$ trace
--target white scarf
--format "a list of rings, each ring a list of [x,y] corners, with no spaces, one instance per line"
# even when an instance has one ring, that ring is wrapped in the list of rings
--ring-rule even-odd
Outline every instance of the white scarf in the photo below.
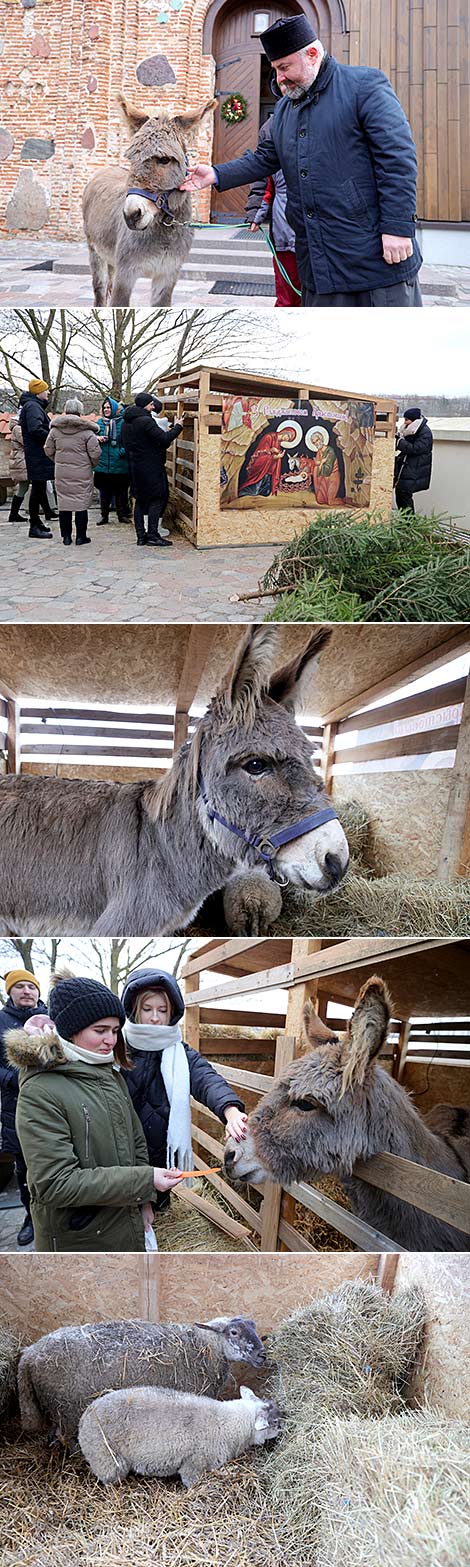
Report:
[[[132,1050],[161,1054],[160,1067],[170,1107],[170,1113],[167,1132],[167,1168],[177,1167],[183,1170],[193,1169],[193,1154],[191,1140],[190,1079],[188,1062],[179,1025],[142,1025],[126,1020],[122,1031],[126,1041]]]
[[[114,1063],[114,1050],[101,1054],[97,1055],[93,1052],[76,1046],[65,1040],[59,1035],[60,1042],[66,1057],[69,1061],[83,1061],[89,1065],[97,1065]]]

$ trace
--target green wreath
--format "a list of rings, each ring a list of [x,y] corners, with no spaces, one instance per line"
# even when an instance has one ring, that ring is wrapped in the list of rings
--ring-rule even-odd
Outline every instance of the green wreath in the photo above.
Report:
[[[222,117],[228,125],[239,123],[245,119],[247,115],[247,105],[246,101],[242,95],[238,93],[233,93],[222,103],[221,112]]]

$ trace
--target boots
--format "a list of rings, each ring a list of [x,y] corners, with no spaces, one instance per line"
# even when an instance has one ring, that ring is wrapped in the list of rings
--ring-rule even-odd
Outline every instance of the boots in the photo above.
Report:
[[[40,521],[29,526],[29,538],[40,539],[52,538],[53,536],[52,530],[45,527]]]
[[[28,520],[27,516],[21,512],[21,499],[14,495],[13,494],[8,522],[15,522],[19,520],[24,521]]]

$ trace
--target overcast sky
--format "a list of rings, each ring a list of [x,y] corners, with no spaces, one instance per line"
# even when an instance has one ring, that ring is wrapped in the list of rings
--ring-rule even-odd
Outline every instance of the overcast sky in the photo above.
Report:
[[[228,324],[221,347],[206,343],[205,362],[307,382],[314,385],[367,394],[399,397],[414,391],[424,400],[430,393],[454,397],[470,394],[470,308],[442,309],[437,307],[420,310],[350,310],[333,313],[327,310],[237,311]],[[157,341],[145,362],[147,385],[161,376],[170,359],[167,343]],[[2,312],[5,346],[23,347],[16,329],[17,322],[13,311]],[[74,346],[74,360],[95,358],[86,334],[87,311],[73,312],[83,316],[84,336]],[[213,309],[206,311],[209,320],[215,320],[218,312]],[[181,312],[168,311],[169,322]],[[74,371],[69,379],[80,382],[80,376]],[[28,364],[34,357],[28,341]],[[137,311],[139,318],[149,312]]]

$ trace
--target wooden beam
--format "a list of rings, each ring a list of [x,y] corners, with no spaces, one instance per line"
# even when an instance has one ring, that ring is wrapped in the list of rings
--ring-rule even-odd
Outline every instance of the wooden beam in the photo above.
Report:
[[[377,1269],[376,1282],[384,1292],[391,1294],[393,1293],[399,1259],[398,1254],[389,1253],[380,1256]]]
[[[177,752],[187,739],[188,733],[189,714],[187,709],[177,708],[175,714],[174,739],[174,755]]]
[[[321,978],[383,962],[435,949],[446,949],[458,941],[457,937],[440,938],[400,937],[367,938],[341,938],[329,947],[298,962],[287,964],[209,987],[201,993],[204,1003],[214,1000],[221,1000],[233,995],[248,995],[254,991],[294,985],[315,977]],[[199,997],[191,992],[186,996],[186,1005],[190,1004]]]
[[[242,937],[238,938],[230,938],[225,941],[221,940],[217,947],[213,947],[209,953],[205,946],[202,951],[191,956],[184,968],[184,974],[185,978],[209,968],[218,966],[218,964],[251,951],[258,946],[265,944],[266,937]]]
[[[442,835],[437,872],[438,878],[444,881],[450,881],[460,875],[470,875],[470,865],[468,861],[470,850],[470,672],[467,681],[458,741],[451,777],[446,818]]]
[[[223,1209],[209,1200],[201,1197],[191,1190],[175,1188],[178,1200],[189,1206],[193,1206],[213,1223],[233,1238],[239,1241],[244,1249],[256,1252],[257,1248],[251,1240],[247,1228],[226,1214]]]
[[[213,625],[192,624],[191,626],[176,697],[176,710],[189,711],[196,698],[205,666],[211,652],[217,628]]]
[[[310,1184],[302,1182],[292,1184],[284,1189],[294,1198],[342,1233],[350,1238],[358,1249],[373,1252],[392,1252],[404,1250],[389,1238],[363,1221],[359,1220],[347,1210]]]
[[[326,792],[331,795],[333,785],[333,769],[335,758],[336,743],[338,731],[338,724],[333,722],[325,725],[323,733],[322,751],[321,764],[320,765]]]
[[[397,692],[403,686],[422,675],[430,673],[458,656],[470,652],[470,629],[466,626],[451,634],[434,649],[418,657],[366,688],[321,715],[323,723],[335,722],[351,716],[354,710],[379,700],[383,696]],[[396,641],[399,645],[399,635]]]
[[[410,1019],[401,1021],[398,1041],[392,1064],[392,1076],[401,1081],[403,1077],[404,1073],[411,1026]]]
[[[294,1057],[301,1053],[302,1045],[303,1017],[304,1007],[307,999],[311,999],[316,1005],[318,990],[318,979],[313,978],[290,988],[288,994],[286,1021],[286,1033],[293,1036],[295,1041]],[[291,957],[293,962],[301,961],[304,956],[313,955],[322,950],[322,939],[311,938],[293,937]],[[291,1227],[294,1223],[295,1205],[293,1199],[286,1196],[283,1205],[283,1217]]]
[[[353,1172],[354,1176],[411,1204],[470,1235],[470,1189],[466,1182],[397,1156],[385,1153],[373,1157],[365,1163],[356,1163]]]

